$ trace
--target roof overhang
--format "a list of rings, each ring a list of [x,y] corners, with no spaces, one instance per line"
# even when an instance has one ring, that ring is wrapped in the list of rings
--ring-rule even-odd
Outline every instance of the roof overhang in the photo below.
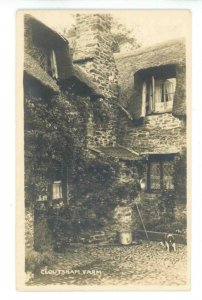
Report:
[[[60,90],[56,82],[46,71],[42,69],[37,61],[31,56],[25,52],[24,57],[24,72],[39,82],[41,85],[50,90],[54,93],[59,93]]]
[[[151,156],[175,155],[180,153],[180,150],[175,149],[171,149],[168,151],[163,151],[155,149],[153,151],[149,151],[138,148],[128,148],[124,146],[120,145],[115,145],[117,146],[106,146],[88,147],[89,150],[99,155],[108,157],[112,157],[119,160],[130,161],[137,161],[148,160]]]
[[[94,147],[90,147],[90,146],[87,148],[95,153],[108,157],[112,157],[117,159],[120,160],[129,160],[131,161],[140,160],[141,158],[139,153],[125,147],[120,145],[116,145],[118,146],[109,146],[103,147],[105,146]]]
[[[37,19],[36,19],[29,14],[25,16],[27,20],[32,27],[32,33],[34,41],[41,45],[46,47],[49,46],[55,48],[59,47],[68,43],[68,41],[62,36],[59,33],[47,26],[43,23]]]

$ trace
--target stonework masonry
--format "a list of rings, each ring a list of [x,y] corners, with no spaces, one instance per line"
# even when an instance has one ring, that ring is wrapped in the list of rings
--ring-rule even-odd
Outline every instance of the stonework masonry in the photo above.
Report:
[[[85,70],[89,75],[90,79],[97,84],[107,98],[116,97],[118,89],[118,81],[117,77],[118,73],[112,51],[111,49],[112,41],[110,29],[111,29],[111,23],[109,15],[105,14],[89,14],[87,15],[83,14],[81,15],[77,14],[76,21],[76,44],[73,57],[75,63]]]
[[[123,125],[125,133],[120,140],[120,143],[122,143],[129,147],[136,149],[140,149],[142,153],[171,153],[180,152],[186,145],[186,128],[185,121],[175,117],[170,113],[165,113],[163,114],[146,116],[145,120],[143,125],[135,126],[129,121],[127,121],[124,127],[124,120]]]
[[[111,21],[109,15],[105,14],[87,14],[89,15],[81,14],[83,15],[77,14],[76,19],[76,38],[73,59],[75,64],[79,65],[84,71],[86,71],[89,77],[99,88],[103,92],[104,98],[98,99],[98,104],[94,104],[89,122],[87,126],[89,127],[88,132],[88,146],[105,146],[114,145],[116,141],[116,135],[117,109],[112,101],[118,101],[118,73],[111,47],[112,43],[111,32]],[[102,122],[98,122],[94,115],[98,115],[99,113],[101,117],[106,114],[106,119]]]

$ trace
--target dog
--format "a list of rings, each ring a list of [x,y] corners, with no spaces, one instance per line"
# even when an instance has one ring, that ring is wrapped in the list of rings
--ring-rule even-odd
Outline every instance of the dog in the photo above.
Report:
[[[170,234],[166,234],[163,239],[163,240],[160,244],[165,247],[168,252],[176,252],[176,246],[175,239],[173,235],[169,233]]]

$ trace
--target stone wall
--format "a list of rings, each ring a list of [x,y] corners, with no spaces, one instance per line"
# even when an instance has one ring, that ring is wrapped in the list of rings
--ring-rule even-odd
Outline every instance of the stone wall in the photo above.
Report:
[[[94,147],[105,146],[111,146],[115,145],[117,138],[117,111],[116,107],[108,102],[105,102],[105,99],[100,99],[88,106],[89,118],[88,117],[87,128],[87,136],[88,146]]]
[[[144,123],[140,125],[136,126],[129,120],[127,121],[122,118],[120,122],[123,120],[123,128],[121,128],[122,132],[126,133],[120,137],[120,144],[123,144],[131,148],[138,149],[143,153],[171,153],[180,152],[186,145],[186,127],[185,120],[181,120],[175,117],[170,113],[163,113],[165,114],[152,115],[145,117]]]
[[[118,73],[111,48],[112,44],[111,33],[111,23],[109,15],[105,14],[77,14],[76,19],[76,44],[73,58],[75,63],[76,63],[88,73],[90,79],[97,84],[107,98],[117,96],[118,86],[118,82],[117,75]]]
[[[89,146],[105,146],[114,145],[116,141],[116,135],[117,109],[113,102],[113,101],[117,101],[118,93],[118,73],[111,48],[112,44],[111,33],[111,21],[109,15],[105,14],[77,14],[76,19],[76,36],[74,53],[73,57],[74,63],[78,65],[87,72],[89,79],[96,84],[103,93],[104,97],[97,100],[91,107],[91,116],[89,117],[88,143]]]

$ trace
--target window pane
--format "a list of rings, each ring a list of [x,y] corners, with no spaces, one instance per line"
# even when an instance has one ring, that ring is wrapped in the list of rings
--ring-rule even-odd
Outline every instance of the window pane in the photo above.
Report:
[[[157,80],[155,86],[155,103],[159,103],[164,102],[164,81],[162,80]]]
[[[163,185],[164,189],[166,189],[170,190],[174,189],[173,178],[174,169],[173,164],[171,161],[168,161],[163,163]]]
[[[176,87],[176,78],[169,78],[171,79],[166,79],[164,85],[164,92],[165,96],[164,98],[164,102],[171,101],[173,101]]]
[[[55,181],[53,184],[53,199],[61,199],[62,197],[62,185],[61,181]]]
[[[152,162],[150,166],[150,185],[151,189],[159,189],[161,188],[160,181],[160,163],[158,162]]]

